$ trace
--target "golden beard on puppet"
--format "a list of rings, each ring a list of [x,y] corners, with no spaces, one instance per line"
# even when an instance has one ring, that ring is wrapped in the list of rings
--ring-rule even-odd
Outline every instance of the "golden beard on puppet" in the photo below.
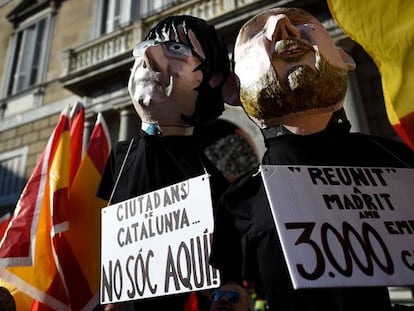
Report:
[[[252,117],[258,119],[280,119],[281,124],[283,119],[296,114],[339,110],[342,106],[342,101],[345,96],[347,87],[347,71],[329,64],[325,58],[317,53],[316,60],[315,69],[307,65],[300,65],[293,67],[282,77],[277,76],[275,71],[271,64],[265,73],[255,81],[248,85],[244,84],[240,86],[240,99],[247,114]]]

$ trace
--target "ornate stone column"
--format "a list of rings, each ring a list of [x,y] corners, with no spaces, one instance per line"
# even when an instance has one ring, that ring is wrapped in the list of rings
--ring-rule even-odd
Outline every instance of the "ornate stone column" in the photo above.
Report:
[[[127,108],[125,108],[120,111],[120,120],[119,133],[118,140],[127,140],[131,138],[137,134],[140,128],[140,122],[139,118],[134,110]]]

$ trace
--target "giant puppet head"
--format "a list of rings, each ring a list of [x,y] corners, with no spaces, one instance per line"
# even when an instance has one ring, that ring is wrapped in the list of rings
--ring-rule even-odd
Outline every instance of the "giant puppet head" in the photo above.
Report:
[[[164,135],[169,135],[181,133],[180,129],[192,128],[194,126],[206,124],[220,116],[224,109],[224,104],[221,89],[223,84],[230,72],[230,65],[227,48],[213,26],[201,19],[190,16],[183,15],[168,17],[160,22],[150,30],[143,42],[138,43],[132,52],[135,59],[129,80],[128,87],[134,106],[144,125],[156,125],[159,131]]]
[[[316,18],[301,9],[293,8],[275,8],[256,15],[242,26],[237,38],[234,51],[235,71],[239,81],[241,102],[247,114],[261,129],[278,125],[292,126],[299,129],[299,133],[309,133],[322,129],[328,122],[334,112],[342,107],[347,87],[347,71],[355,69],[355,64],[351,57],[342,50],[336,47],[328,32]]]

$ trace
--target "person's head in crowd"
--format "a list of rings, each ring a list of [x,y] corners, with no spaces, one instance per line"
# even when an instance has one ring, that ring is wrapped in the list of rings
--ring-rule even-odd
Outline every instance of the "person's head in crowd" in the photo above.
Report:
[[[222,87],[230,72],[230,62],[227,47],[213,25],[208,24],[205,20],[186,15],[168,17],[156,24],[148,33],[143,41],[137,44],[133,51],[133,55],[135,60],[129,80],[128,87],[135,109],[143,122],[159,126],[161,130],[168,127],[181,127],[202,125],[206,124],[220,116],[224,109],[224,103],[222,93]]]
[[[212,301],[210,311],[253,311],[254,309],[252,300],[247,291],[241,286],[235,283],[231,283],[223,285],[212,293]]]
[[[0,311],[15,311],[16,309],[16,305],[15,300],[13,296],[8,289],[4,287],[0,287]]]
[[[306,11],[296,8],[274,8],[260,13],[243,25],[236,40],[234,53],[235,69],[240,89],[240,101],[248,115],[261,129],[282,124],[287,126],[301,122],[307,122],[315,116],[317,122],[326,125],[334,112],[342,109],[343,103],[347,88],[347,71],[355,69],[355,64],[352,58],[340,48],[336,47],[329,33],[317,19]]]

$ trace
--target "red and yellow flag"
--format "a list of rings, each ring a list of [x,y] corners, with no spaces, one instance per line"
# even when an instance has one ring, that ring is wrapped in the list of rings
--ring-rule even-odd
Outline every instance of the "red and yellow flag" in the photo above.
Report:
[[[93,130],[87,147],[78,171],[72,185],[69,198],[70,214],[70,226],[69,230],[65,232],[65,238],[72,247],[73,255],[77,263],[80,270],[79,275],[83,276],[82,286],[76,285],[80,282],[79,277],[70,271],[66,278],[67,282],[74,285],[70,290],[71,306],[85,306],[84,310],[91,310],[93,306],[99,304],[100,264],[100,217],[101,208],[105,206],[107,202],[96,197],[96,191],[100,181],[111,147],[110,138],[108,130],[102,115],[98,114],[97,120]]]
[[[403,0],[379,0],[375,1],[367,0],[327,0],[332,15],[344,32],[361,45],[374,60],[381,74],[382,84],[387,113],[391,124],[404,142],[414,150],[414,97],[412,96],[414,88],[414,2]]]
[[[65,176],[65,172],[55,175],[53,167],[57,160],[55,156],[58,150],[58,158],[61,150],[68,141],[64,138],[69,135],[69,106],[61,114],[59,121],[52,134],[31,176],[22,193],[0,246],[0,264],[8,267],[0,270],[0,277],[4,280],[31,297],[57,309],[63,309],[68,306],[64,288],[51,295],[47,293],[53,282],[57,280],[61,283],[54,257],[51,235],[53,224],[52,216],[57,219],[58,215],[52,215],[50,207],[53,200],[53,187],[60,178]]]
[[[83,104],[78,102],[73,106],[70,117],[71,122],[70,127],[71,148],[70,163],[70,177],[69,184],[72,185],[75,176],[78,170],[82,157],[83,135],[84,131],[85,115],[85,110]]]
[[[29,296],[36,301],[31,310],[91,310],[98,303],[99,279],[100,209],[107,204],[94,196],[102,171],[102,163],[105,164],[110,151],[110,142],[105,123],[101,115],[92,134],[88,149],[81,161],[77,160],[82,154],[82,149],[79,143],[83,136],[84,107],[77,103],[70,118],[69,113],[69,105],[62,113],[60,119],[49,140],[30,178],[23,191],[0,245],[0,266],[7,267],[0,269],[1,281],[6,282],[15,288],[17,293]],[[16,293],[16,303],[19,298]],[[90,148],[96,152],[89,152]],[[105,136],[101,134],[105,130]]]

